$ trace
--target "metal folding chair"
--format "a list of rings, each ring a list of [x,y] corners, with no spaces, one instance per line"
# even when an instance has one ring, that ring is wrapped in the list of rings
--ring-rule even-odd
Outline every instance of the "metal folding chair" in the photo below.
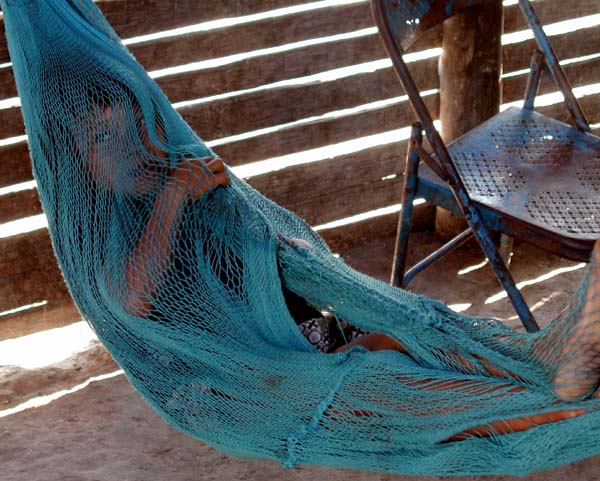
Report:
[[[535,13],[528,0],[519,0],[519,4],[534,34],[538,47],[533,53],[523,107],[505,110],[446,146],[433,125],[432,118],[402,57],[403,52],[425,31],[449,17],[486,0],[370,0],[382,40],[419,120],[413,127],[407,157],[402,204],[395,250],[392,283],[405,288],[417,273],[474,236],[507,293],[527,331],[534,332],[539,328],[494,241],[494,232],[526,241],[565,258],[588,261],[595,239],[600,238],[600,138],[590,134],[590,127]],[[470,227],[406,272],[405,267],[413,200],[418,196],[465,217]],[[564,96],[564,102],[573,120],[573,127],[533,111],[533,106],[543,68],[548,68],[554,81]],[[433,151],[428,153],[422,144],[423,131]]]

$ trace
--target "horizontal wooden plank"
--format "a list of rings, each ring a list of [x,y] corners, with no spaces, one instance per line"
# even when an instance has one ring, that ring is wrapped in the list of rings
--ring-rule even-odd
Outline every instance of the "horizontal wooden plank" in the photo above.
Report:
[[[392,98],[405,93],[391,67],[373,72],[346,77],[333,81],[258,91],[247,95],[180,109],[183,118],[202,135],[216,139],[290,122],[379,100]],[[422,89],[429,89],[438,87],[437,68],[437,58],[416,62],[412,69],[416,78],[424,79]]]
[[[402,175],[408,142],[402,141],[308,164],[299,165],[249,179],[251,185],[273,201],[296,213],[312,225],[317,225],[358,213],[367,211],[400,201]],[[396,178],[384,181],[381,179],[393,173],[398,174]]]
[[[15,83],[14,73],[12,67],[6,67],[4,68],[0,68],[0,100],[16,97],[18,96],[17,87]]]
[[[62,302],[66,297],[66,287],[63,282],[60,273],[58,269],[47,263],[44,269],[33,270],[16,275],[10,276],[4,276],[0,280],[0,312],[4,312],[37,302],[43,301],[48,302]],[[32,256],[40,246],[37,246],[28,253]]]
[[[369,4],[364,3],[345,5],[324,10],[315,10],[282,17],[272,18],[222,29],[193,33],[178,37],[162,39],[155,41],[131,45],[130,50],[145,69],[149,71],[198,61],[224,57],[235,54],[285,45],[291,43],[345,33],[374,26]],[[341,17],[344,21],[340,22]]]
[[[265,12],[276,9],[310,3],[309,0],[221,0],[217,2],[199,2],[195,0],[145,0],[141,1],[121,0],[111,0],[98,3],[100,9],[121,38],[127,38],[186,26],[198,23],[225,18],[232,18]]]
[[[69,294],[53,254],[49,256],[52,252],[47,233],[45,238],[40,241],[38,236],[24,234],[3,240],[0,244],[0,251],[10,257],[19,252],[20,256],[14,260],[10,271],[20,271],[12,274],[3,271],[0,280],[0,312],[4,312],[37,302],[45,301],[49,303],[63,303],[69,299]],[[15,242],[22,245],[15,246]],[[29,259],[22,257],[26,255]]]
[[[5,283],[7,279],[19,276],[34,271],[40,271],[47,270],[49,265],[56,264],[56,260],[54,252],[50,243],[49,233],[47,229],[39,229],[32,232],[0,239],[0,283]],[[6,310],[6,306],[3,304],[0,312]],[[15,304],[9,308],[17,307]],[[4,298],[0,298],[1,303]]]
[[[322,44],[278,54],[260,57],[241,62],[237,62],[224,67],[186,73],[157,79],[158,84],[172,102],[177,102],[207,97],[228,92],[236,92],[282,81],[311,75],[330,70],[379,59],[385,58],[385,53],[376,35],[367,36],[328,44]]]
[[[549,39],[555,50],[557,57],[561,60],[571,59],[593,54],[600,52],[600,26],[578,30],[570,33],[551,37]],[[503,71],[506,73],[518,70],[529,68],[533,50],[537,47],[534,39],[503,46]]]
[[[231,165],[253,162],[269,158],[308,150],[408,126],[415,121],[416,117],[408,101],[385,107],[336,118],[323,119],[304,124],[291,126],[275,132],[218,146],[214,149]],[[439,116],[439,94],[424,97],[427,106],[435,119]]]
[[[331,249],[335,252],[341,252],[359,244],[363,244],[372,243],[374,239],[394,236],[396,234],[398,221],[398,213],[393,213],[367,219],[357,222],[333,228],[320,231],[319,233],[327,242]],[[435,221],[436,209],[433,204],[425,203],[414,206],[411,224],[411,231],[433,230]],[[391,274],[392,262],[391,258],[389,268]]]
[[[19,142],[21,143],[0,147],[0,188],[31,180],[33,177],[31,163],[28,146],[27,142]]]
[[[600,94],[592,94],[578,99],[584,113],[589,123],[592,124],[600,123]],[[558,120],[572,125],[573,123],[571,118],[563,102],[560,102],[552,105],[536,108],[536,111],[557,119]]]
[[[30,189],[5,195],[0,197],[0,224],[37,214],[42,213],[42,207],[41,207],[38,194],[37,189]]]
[[[82,318],[73,303],[57,264],[47,229],[41,229],[36,231],[0,240],[0,312],[3,312],[40,302],[46,302],[43,305],[7,315],[0,316],[0,340],[25,334],[68,324]]]
[[[564,72],[570,83],[573,88],[590,84],[595,83],[600,81],[600,57],[590,60],[571,64],[564,66]],[[524,95],[527,76],[521,75],[503,80],[503,102],[511,102],[521,99]],[[538,92],[539,95],[555,92],[559,90],[547,71],[541,80]]]
[[[14,338],[46,330],[65,326],[83,319],[70,297],[66,297],[62,300],[56,300],[44,305],[23,311],[0,317],[0,341],[7,339]]]
[[[380,180],[373,183],[367,183],[363,185],[353,185],[329,192],[323,192],[321,196],[311,198],[304,201],[290,198],[288,202],[283,202],[287,208],[313,225],[320,225],[359,214],[399,203],[402,185],[401,178],[385,182]],[[321,180],[314,178],[311,182],[318,184]]]
[[[373,35],[311,46],[296,50],[263,56],[231,64],[223,67],[179,74],[157,79],[157,82],[172,102],[201,98],[228,92],[234,92],[266,85],[285,80],[298,78],[374,60],[385,59],[387,56],[377,35]],[[414,47],[415,51],[441,46],[441,29],[429,31]]]
[[[231,18],[269,11],[275,9],[309,3],[307,0],[225,0],[206,2],[199,2],[195,0],[145,0],[141,1],[121,0],[99,2],[98,6],[120,37],[124,39],[172,29],[223,18]],[[0,24],[0,63],[8,62],[8,56],[4,31],[4,20]]]
[[[532,4],[543,26],[557,22],[571,19],[575,19],[600,12],[600,5],[597,0],[569,0],[561,2],[556,0],[537,0]],[[528,29],[529,27],[525,18],[518,4],[508,6],[504,8],[504,33],[511,33],[517,31]]]
[[[0,111],[0,139],[23,135],[25,131],[21,109],[20,107],[11,107],[13,108],[5,109]]]
[[[377,35],[373,34],[368,36],[316,45],[295,50],[250,59],[225,66],[201,71],[196,71],[159,78],[157,82],[172,102],[200,98],[227,92],[234,92],[284,80],[306,76],[325,71],[368,61],[386,58],[386,54]],[[413,52],[441,45],[441,30],[437,29],[430,32],[412,47]],[[364,22],[364,11],[354,23],[357,27]],[[332,25],[338,26],[337,17]],[[328,32],[324,31],[317,34],[321,36]],[[344,26],[352,25],[345,21]]]

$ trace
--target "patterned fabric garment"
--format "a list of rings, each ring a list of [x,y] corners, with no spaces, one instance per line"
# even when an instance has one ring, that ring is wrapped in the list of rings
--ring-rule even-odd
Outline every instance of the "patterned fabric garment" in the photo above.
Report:
[[[338,321],[332,316],[324,316],[308,320],[299,324],[299,327],[302,333],[310,343],[323,353],[329,353],[334,352],[343,345],[350,343],[366,334],[364,331],[343,321]]]

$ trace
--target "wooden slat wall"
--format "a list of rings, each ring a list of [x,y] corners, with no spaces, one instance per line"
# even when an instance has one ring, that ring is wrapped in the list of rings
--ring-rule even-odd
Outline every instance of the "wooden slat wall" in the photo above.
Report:
[[[216,20],[223,18],[231,18],[254,14],[297,5],[307,3],[306,0],[223,0],[216,2],[189,0],[110,0],[99,3],[101,10],[120,37],[124,39],[187,26],[193,24]],[[9,58],[4,33],[3,21],[0,19],[0,63],[8,62]]]
[[[331,112],[398,97],[404,93],[390,67],[331,80],[265,88],[273,83],[385,58],[376,33],[370,32],[358,37],[320,43],[252,57],[217,67],[159,77],[157,82],[173,102],[201,99],[225,93],[238,93],[226,99],[206,101],[178,109],[185,119],[209,141],[268,127],[281,126],[277,131],[225,143],[214,149],[234,166],[301,152],[409,126],[414,117],[406,101],[337,116],[318,117]],[[249,183],[269,197],[302,216],[313,226],[398,203],[407,141],[399,141],[250,178]],[[131,45],[130,49],[148,71],[156,70],[356,31],[374,26],[366,1],[307,11]],[[70,322],[78,318],[55,262],[47,230],[0,239],[0,313],[34,302],[46,301],[45,306],[0,317],[0,339]],[[199,2],[195,0],[104,0],[98,4],[123,39],[228,17],[235,17],[306,4],[308,0],[223,0],[219,2]],[[32,179],[26,142],[0,147],[0,188]],[[551,37],[559,57],[565,59],[600,53],[600,26]],[[568,1],[536,0],[535,5],[543,24],[600,13],[597,0]],[[42,212],[35,189],[0,196],[0,224]],[[379,220],[323,232],[332,241],[339,244],[374,231],[392,230],[395,216],[386,216]],[[565,67],[574,87],[600,82],[600,59],[594,58]],[[534,41],[528,40],[504,47],[504,73],[527,68]],[[423,90],[438,88],[437,57],[412,63],[413,74]],[[0,110],[0,140],[25,133],[19,107]],[[504,80],[503,102],[518,100],[524,91],[525,74]],[[505,7],[505,34],[528,28],[516,5]],[[0,68],[0,101],[17,96],[11,67]],[[582,97],[582,105],[592,123],[600,123],[600,94]],[[441,45],[440,29],[430,32],[411,50],[420,51]],[[9,62],[2,19],[0,20],[0,64]],[[559,104],[541,109],[545,113],[569,120]],[[432,112],[437,116],[439,99],[437,94],[426,97]],[[548,79],[542,81],[540,93],[556,91]],[[420,208],[424,220],[431,211],[427,208]],[[400,174],[393,179],[382,179],[392,173]]]

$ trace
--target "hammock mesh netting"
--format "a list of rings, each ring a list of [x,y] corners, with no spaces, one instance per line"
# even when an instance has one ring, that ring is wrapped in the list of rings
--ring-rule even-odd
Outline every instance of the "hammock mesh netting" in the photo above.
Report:
[[[517,333],[496,320],[459,315],[440,303],[393,287],[356,272],[331,254],[323,240],[302,220],[262,196],[227,170],[229,186],[216,186],[221,177],[215,155],[173,109],[165,96],[126,49],[91,0],[2,0],[7,36],[27,130],[34,172],[58,262],[77,306],[138,391],[171,425],[237,457],[276,459],[284,465],[310,464],[424,475],[507,473],[520,474],[578,460],[600,452],[600,402],[591,396],[596,380],[565,402],[555,396],[555,377],[566,390],[577,376],[597,372],[593,337],[577,323],[590,278],[597,280],[591,269],[566,312],[538,334]],[[370,352],[361,346],[333,354],[319,353],[301,333],[285,302],[284,288],[305,299],[311,305],[364,330],[385,334],[400,342],[411,355],[389,350]],[[567,409],[584,415],[502,435],[496,421]],[[489,435],[466,434],[461,441],[449,441],[454,435],[481,425],[489,426]],[[203,195],[201,186],[216,187]]]

